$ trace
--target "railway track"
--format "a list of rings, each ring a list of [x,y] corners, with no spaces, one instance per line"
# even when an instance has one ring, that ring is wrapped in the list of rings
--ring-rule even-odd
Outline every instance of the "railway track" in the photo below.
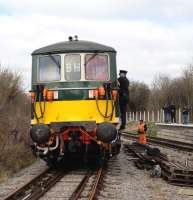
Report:
[[[22,187],[18,189],[3,199],[6,200],[36,200],[40,198],[42,196],[52,187],[66,174],[69,172],[66,170],[61,171],[61,170],[54,169],[48,168],[40,174],[38,175]]]
[[[150,144],[157,144],[161,146],[173,148],[184,151],[193,152],[193,144],[177,141],[165,139],[163,138],[147,137],[149,145]],[[134,134],[127,132],[123,132],[121,133],[124,138],[135,139],[133,140],[138,140],[138,136],[135,134]]]
[[[48,192],[54,185],[62,179],[65,175],[69,174],[70,170],[52,169],[49,168],[44,171],[40,174],[34,178],[22,187],[18,189],[3,199],[6,200],[37,200],[44,196],[44,194]],[[70,200],[77,200],[83,197],[89,200],[95,199],[97,194],[98,189],[104,173],[104,168],[101,168],[96,171],[97,170],[87,170],[83,177],[82,177],[81,181],[73,183],[75,186],[75,188],[70,197],[69,196],[65,197]],[[80,172],[79,176],[83,176]],[[68,190],[68,188],[65,189]]]
[[[136,166],[140,169],[153,169],[153,166],[159,164],[161,168],[161,174],[163,178],[164,179],[169,183],[173,185],[184,186],[193,187],[193,170],[190,166],[173,161],[169,160],[166,155],[159,152],[153,154],[152,152],[153,152],[155,148],[152,148],[146,145],[140,145],[139,143],[135,143],[130,145],[129,146],[128,144],[126,148],[128,152],[128,154],[133,153],[133,155],[137,158],[138,158],[135,162]]]
[[[87,199],[90,200],[96,199],[97,193],[98,189],[99,191],[99,186],[101,182],[103,177],[104,170],[105,169],[101,168],[95,172],[95,175],[94,172],[88,172],[84,177],[76,189],[73,193],[69,200],[77,200],[82,197]],[[89,180],[92,176],[91,185],[89,184]],[[88,190],[85,188],[89,187],[90,189]],[[83,196],[83,192],[85,193]]]

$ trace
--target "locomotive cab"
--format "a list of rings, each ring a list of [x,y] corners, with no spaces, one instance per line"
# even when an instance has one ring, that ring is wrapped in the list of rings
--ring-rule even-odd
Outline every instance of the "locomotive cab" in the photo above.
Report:
[[[117,81],[116,72],[116,52],[113,48],[93,42],[74,40],[72,38],[68,41],[54,44],[35,50],[32,54],[32,78],[31,97],[32,109],[30,134],[33,142],[33,151],[42,158],[47,161],[55,161],[59,156],[68,154],[81,155],[84,157],[106,158],[119,152],[120,144],[120,139],[116,127],[119,122],[118,113]]]

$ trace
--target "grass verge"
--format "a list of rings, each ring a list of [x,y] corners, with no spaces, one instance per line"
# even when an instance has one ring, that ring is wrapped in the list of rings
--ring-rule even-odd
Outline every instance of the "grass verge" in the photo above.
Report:
[[[16,144],[5,149],[4,150],[0,155],[0,182],[4,181],[9,177],[23,168],[30,165],[35,162],[36,159],[32,153],[29,147],[22,143],[18,143],[20,144]]]

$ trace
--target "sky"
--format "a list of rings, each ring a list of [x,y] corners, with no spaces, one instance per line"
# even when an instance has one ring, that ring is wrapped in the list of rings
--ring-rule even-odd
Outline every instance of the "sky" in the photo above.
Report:
[[[31,72],[31,53],[36,49],[50,44],[67,40],[70,35],[78,35],[80,40],[88,40],[114,47],[117,52],[117,64],[118,70],[123,69],[128,71],[128,77],[130,80],[141,81],[150,85],[155,75],[160,73],[168,75],[172,78],[178,77],[186,66],[193,61],[193,1],[189,0],[105,0],[23,0],[0,0],[0,64],[22,74],[24,82],[24,88],[30,88]]]

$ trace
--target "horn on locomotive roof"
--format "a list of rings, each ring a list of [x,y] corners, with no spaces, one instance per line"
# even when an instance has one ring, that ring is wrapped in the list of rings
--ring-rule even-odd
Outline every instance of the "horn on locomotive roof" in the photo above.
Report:
[[[68,37],[69,41],[78,41],[78,36],[76,35],[75,34],[74,38],[71,36]]]
[[[75,41],[78,41],[78,35],[75,35],[74,37]]]
[[[68,39],[70,40],[68,41],[73,41],[73,37],[71,36],[70,35]]]

